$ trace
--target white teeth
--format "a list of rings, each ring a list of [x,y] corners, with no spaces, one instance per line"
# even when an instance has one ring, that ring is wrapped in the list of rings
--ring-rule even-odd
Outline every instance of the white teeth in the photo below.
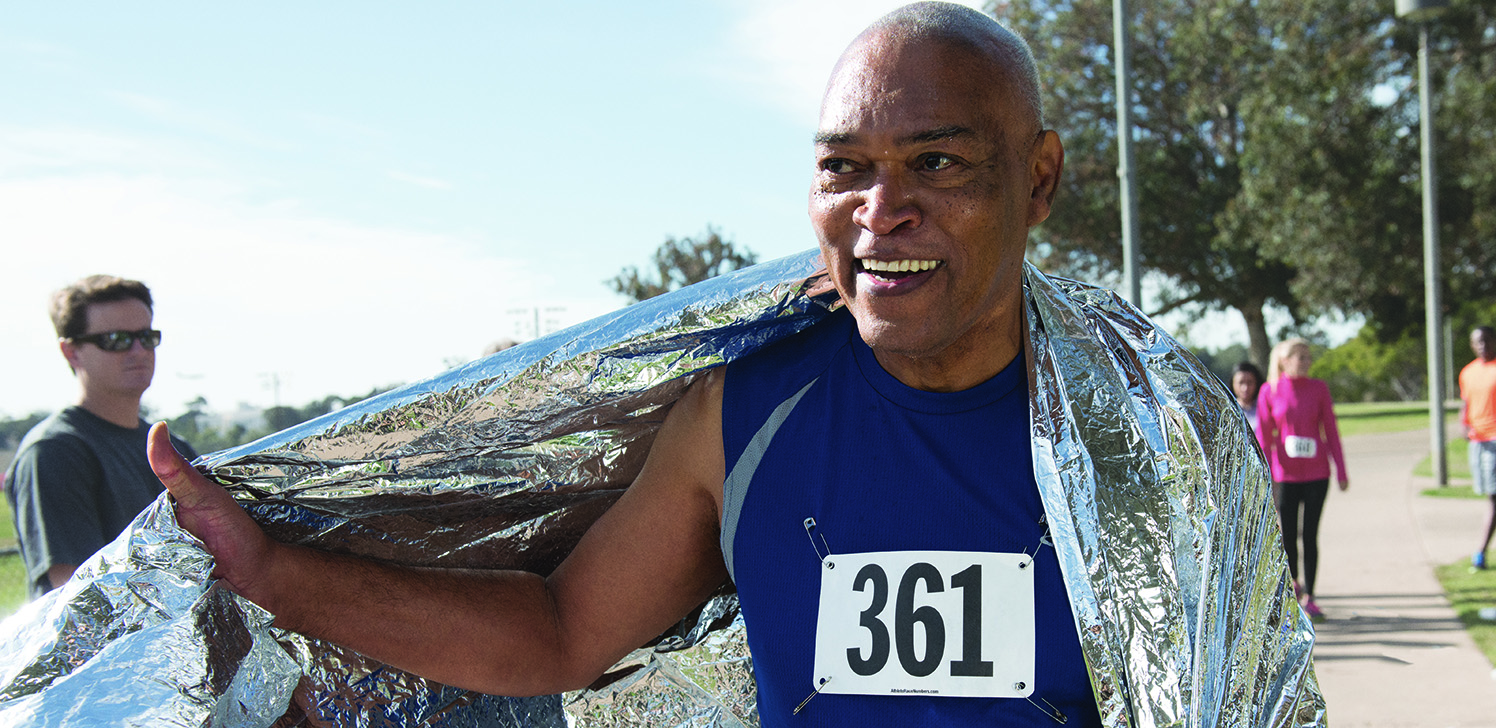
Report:
[[[939,260],[912,260],[908,259],[893,261],[883,261],[871,259],[859,259],[865,270],[879,272],[921,272],[931,270],[938,266]]]

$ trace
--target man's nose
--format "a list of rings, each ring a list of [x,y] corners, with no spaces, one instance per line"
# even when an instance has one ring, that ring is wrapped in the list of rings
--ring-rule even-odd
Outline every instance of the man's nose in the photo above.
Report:
[[[878,236],[890,234],[902,226],[916,227],[920,224],[921,213],[906,185],[896,174],[880,173],[863,195],[861,203],[854,212],[854,223]]]

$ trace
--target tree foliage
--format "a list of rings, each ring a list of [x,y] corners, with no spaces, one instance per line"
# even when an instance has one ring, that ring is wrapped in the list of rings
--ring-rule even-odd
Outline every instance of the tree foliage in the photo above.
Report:
[[[1294,318],[1333,310],[1370,315],[1387,342],[1421,326],[1421,213],[1419,205],[1416,87],[1411,84],[1413,29],[1392,20],[1392,3],[1379,0],[1158,1],[1136,4],[1131,28],[1141,263],[1171,283],[1160,308],[1235,309],[1247,320],[1253,360],[1264,361],[1269,343],[1262,309],[1282,305]],[[1031,41],[1041,70],[1048,125],[1058,130],[1067,147],[1066,178],[1055,216],[1034,237],[1032,254],[1041,266],[1079,277],[1105,280],[1121,268],[1111,2],[1100,0],[1013,0],[996,2],[993,12]],[[1472,109],[1439,117],[1448,165],[1441,168],[1441,203],[1451,290],[1460,295],[1490,295],[1492,284],[1473,273],[1492,262],[1493,183],[1491,10],[1496,0],[1468,0],[1458,17],[1440,23],[1439,42],[1447,80],[1444,106],[1469,103]]]
[[[686,237],[680,238],[668,237],[653,255],[653,270],[642,272],[636,266],[628,266],[607,282],[613,290],[628,297],[636,303],[682,287],[714,277],[723,273],[749,266],[757,262],[757,256],[746,248],[738,250],[731,241],[723,239],[715,228],[708,226],[705,232],[695,238]]]
[[[1311,369],[1310,375],[1327,380],[1335,401],[1371,401],[1418,400],[1427,398],[1427,364],[1426,343],[1421,333],[1406,329],[1394,339],[1386,340],[1386,329],[1368,323],[1355,337],[1319,357]],[[1445,394],[1449,398],[1458,398],[1457,376],[1460,369],[1474,358],[1468,343],[1471,330],[1480,325],[1496,325],[1496,299],[1484,298],[1460,303],[1446,318],[1449,356]]]
[[[1438,151],[1441,239],[1446,272],[1445,306],[1459,315],[1464,304],[1496,300],[1496,179],[1496,0],[1470,0],[1452,5],[1446,17],[1433,26],[1437,105],[1435,127]],[[1411,49],[1413,42],[1410,31],[1399,38],[1399,49]],[[1477,323],[1496,325],[1496,321],[1488,319]],[[1457,347],[1464,339],[1457,336]]]
[[[1364,327],[1355,337],[1317,358],[1310,371],[1311,376],[1325,380],[1330,388],[1333,399],[1338,402],[1365,401],[1411,401],[1425,396],[1427,367],[1424,340],[1406,333],[1391,341],[1380,341],[1373,327]]]
[[[0,449],[6,449],[16,447],[27,432],[44,419],[48,413],[40,412],[35,412],[17,419],[6,419],[0,420]]]

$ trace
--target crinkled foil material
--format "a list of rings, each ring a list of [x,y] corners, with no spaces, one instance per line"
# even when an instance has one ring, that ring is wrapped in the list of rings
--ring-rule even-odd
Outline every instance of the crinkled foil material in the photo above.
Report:
[[[1196,358],[1111,291],[1042,275],[1030,266],[1025,277],[1034,466],[1103,720],[1109,726],[1323,726],[1325,708],[1312,670],[1313,625],[1295,600],[1270,491],[1270,478],[1250,427],[1230,394]]]
[[[1027,277],[1035,462],[1103,715],[1110,726],[1318,725],[1324,715],[1309,660],[1313,628],[1293,602],[1262,461],[1232,400],[1186,352],[1109,293],[1029,271]],[[809,327],[838,305],[812,251],[707,281],[483,359],[195,463],[220,481],[275,538],[400,564],[550,571],[638,473],[660,421],[694,375]],[[433,683],[338,647],[273,628],[270,615],[211,581],[211,558],[177,524],[164,496],[67,583],[0,624],[0,726],[753,726],[758,724],[751,665],[730,585],[656,642],[633,652],[588,691],[521,699],[483,695]]]

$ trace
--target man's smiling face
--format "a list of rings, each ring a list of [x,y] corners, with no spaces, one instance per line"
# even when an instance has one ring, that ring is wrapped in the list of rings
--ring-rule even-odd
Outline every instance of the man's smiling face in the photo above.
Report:
[[[1035,157],[1043,157],[1057,180],[1062,151],[1039,131],[1038,122],[1008,89],[1013,76],[990,55],[965,44],[939,40],[902,40],[890,34],[874,34],[861,39],[846,53],[832,78],[823,103],[809,210],[831,277],[857,321],[862,338],[878,353],[880,363],[908,384],[937,389],[972,387],[960,373],[950,383],[905,375],[909,367],[937,372],[960,370],[996,336],[1016,341],[1021,320],[1021,265],[1028,227],[1047,216],[1050,190],[1035,204]]]

